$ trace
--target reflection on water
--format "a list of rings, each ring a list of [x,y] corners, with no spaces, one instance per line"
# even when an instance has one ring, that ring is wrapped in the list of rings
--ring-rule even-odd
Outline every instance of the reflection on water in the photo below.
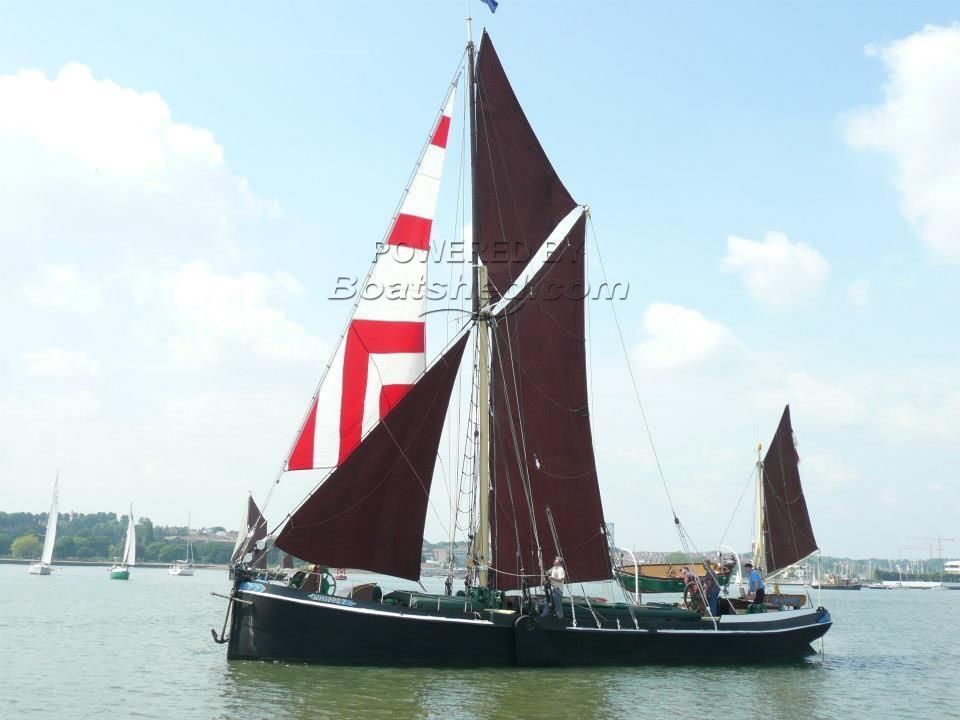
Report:
[[[245,708],[257,707],[257,718],[381,718],[386,716],[417,718],[456,718],[558,717],[558,708],[566,708],[559,716],[568,717],[579,709],[601,709],[610,705],[606,690],[617,681],[616,673],[608,670],[574,671],[536,671],[521,669],[405,669],[295,666],[276,663],[237,662],[227,665],[223,685],[221,718],[237,718]]]
[[[302,666],[277,663],[237,662],[227,664],[221,694],[221,718],[238,718],[255,707],[257,718],[378,718],[382,717],[495,719],[513,717],[536,718],[579,717],[630,718],[679,714],[690,705],[737,707],[770,713],[764,717],[819,718],[825,668],[818,660],[769,667],[675,666],[664,667],[539,670],[531,669],[400,669]]]

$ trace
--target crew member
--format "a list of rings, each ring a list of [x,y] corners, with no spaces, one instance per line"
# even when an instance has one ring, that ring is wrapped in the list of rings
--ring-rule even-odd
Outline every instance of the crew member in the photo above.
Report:
[[[704,563],[705,572],[706,571],[703,584],[707,597],[711,615],[715,618],[719,616],[718,608],[720,592],[720,586],[718,577],[708,563]]]
[[[554,614],[561,619],[563,618],[563,608],[562,603],[563,593],[563,589],[566,578],[565,571],[562,564],[562,558],[558,556],[555,559],[553,565],[547,574],[550,596],[547,598],[548,602],[544,605],[541,615],[546,617],[550,612],[550,607],[552,603]]]
[[[756,604],[763,604],[765,600],[765,587],[760,572],[754,568],[752,562],[747,561],[744,566],[748,574],[748,587],[747,598]]]

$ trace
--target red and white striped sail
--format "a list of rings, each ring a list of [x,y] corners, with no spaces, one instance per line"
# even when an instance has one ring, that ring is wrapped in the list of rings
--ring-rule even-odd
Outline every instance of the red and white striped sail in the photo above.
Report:
[[[425,369],[425,325],[427,265],[431,234],[456,89],[454,85],[450,91],[395,218],[348,326],[315,398],[287,462],[287,471],[336,467],[350,454],[364,436],[401,398]]]

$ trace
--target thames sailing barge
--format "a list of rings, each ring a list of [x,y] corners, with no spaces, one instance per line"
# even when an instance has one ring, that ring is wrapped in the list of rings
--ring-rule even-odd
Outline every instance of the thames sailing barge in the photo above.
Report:
[[[825,608],[711,617],[674,605],[600,602],[588,597],[566,597],[561,611],[542,616],[544,568],[558,554],[564,558],[568,583],[614,580],[592,442],[585,349],[585,207],[575,202],[553,169],[516,98],[489,36],[484,32],[476,58],[472,41],[466,49],[472,184],[473,291],[471,320],[427,368],[425,349],[425,299],[410,293],[393,300],[360,298],[280,472],[326,470],[324,478],[265,540],[258,520],[245,522],[249,535],[239,543],[228,612],[228,658],[333,664],[531,666],[783,658],[805,655],[832,624]],[[368,585],[343,595],[332,594],[323,567],[352,567],[418,582],[422,539],[435,462],[448,407],[467,346],[473,357],[473,395],[464,465],[472,490],[470,548],[464,589],[455,594],[382,590]],[[456,81],[449,91],[367,282],[423,288],[435,205],[452,113]],[[251,566],[271,541],[279,549],[322,570],[310,583],[278,583]]]

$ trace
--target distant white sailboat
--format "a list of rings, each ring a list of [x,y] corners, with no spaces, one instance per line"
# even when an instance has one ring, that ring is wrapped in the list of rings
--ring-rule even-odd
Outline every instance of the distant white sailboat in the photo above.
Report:
[[[110,579],[129,580],[130,570],[135,564],[136,556],[136,538],[134,518],[131,505],[128,520],[128,525],[126,533],[123,551],[121,556],[110,569]]]
[[[39,561],[30,565],[28,572],[30,574],[43,575],[50,575],[52,572],[52,560],[56,536],[58,516],[59,475],[57,474],[55,481],[52,500],[47,522],[44,543],[41,557]]]
[[[177,576],[193,576],[194,572],[193,566],[194,560],[192,550],[192,541],[190,538],[190,517],[188,514],[187,537],[187,550],[186,559],[181,561],[177,561],[168,571],[170,575]]]

